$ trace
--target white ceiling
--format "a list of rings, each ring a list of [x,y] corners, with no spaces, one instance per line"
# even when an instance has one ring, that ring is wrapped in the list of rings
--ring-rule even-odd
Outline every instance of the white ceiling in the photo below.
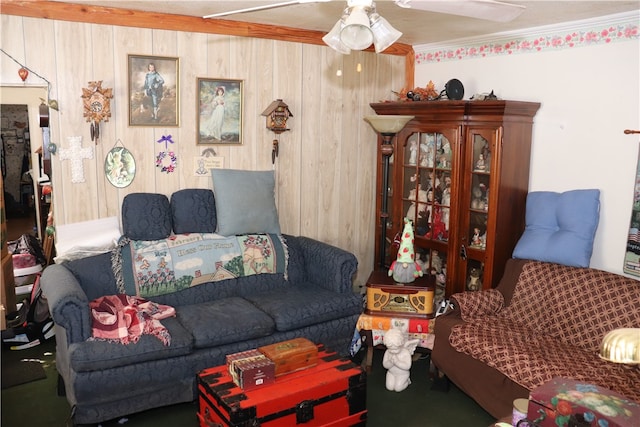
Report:
[[[401,8],[395,5],[392,0],[376,0],[377,11],[404,34],[399,42],[414,45],[434,43],[470,37],[477,37],[497,33],[592,18],[636,10],[640,10],[640,0],[630,1],[615,0],[611,1],[551,1],[541,0],[535,1],[501,0],[507,2],[526,6],[526,10],[517,18],[511,22],[501,23],[459,16]],[[339,18],[346,5],[345,0],[332,0],[325,3],[296,4],[268,10],[231,15],[220,19],[233,20],[328,32]],[[279,2],[284,0],[262,1],[234,1],[212,0],[180,1],[145,0],[131,1],[73,0],[66,3],[78,3],[110,7],[202,17],[209,14]]]

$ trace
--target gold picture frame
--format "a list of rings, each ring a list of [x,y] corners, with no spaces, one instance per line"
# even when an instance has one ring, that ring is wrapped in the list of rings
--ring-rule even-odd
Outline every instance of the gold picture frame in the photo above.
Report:
[[[166,127],[179,127],[179,106],[180,93],[179,88],[179,57],[169,57],[128,54],[128,69],[129,126]]]
[[[198,112],[197,119],[197,145],[241,145],[243,141],[242,125],[243,121],[243,80],[211,78],[197,78],[197,104],[196,108]]]

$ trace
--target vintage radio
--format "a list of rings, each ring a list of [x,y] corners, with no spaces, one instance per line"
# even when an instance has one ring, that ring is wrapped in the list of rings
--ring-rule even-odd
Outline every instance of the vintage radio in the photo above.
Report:
[[[366,285],[366,312],[369,314],[381,313],[392,314],[396,316],[409,316],[432,317],[434,310],[434,282],[433,278],[422,277],[409,284],[401,284],[395,283],[384,271],[374,271],[371,275]]]
[[[318,350],[316,345],[307,339],[303,338],[298,338],[281,342],[257,348],[259,351],[275,363],[275,373],[276,377],[284,374],[311,367],[317,365],[317,360]]]

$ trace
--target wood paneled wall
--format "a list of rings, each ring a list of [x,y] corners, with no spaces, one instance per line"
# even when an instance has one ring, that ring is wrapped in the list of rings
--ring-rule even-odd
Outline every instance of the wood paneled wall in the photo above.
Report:
[[[362,117],[373,113],[368,103],[393,98],[391,91],[401,89],[405,84],[406,60],[404,56],[380,55],[370,52],[357,52],[344,56],[322,45],[227,35],[87,23],[19,16],[1,15],[1,44],[3,50],[50,82],[50,98],[59,101],[59,112],[51,111],[51,140],[60,147],[68,147],[67,137],[82,135],[84,147],[91,144],[89,126],[83,116],[81,94],[89,81],[102,80],[102,87],[114,89],[111,120],[101,125],[101,137],[92,160],[83,160],[85,183],[71,183],[70,162],[52,157],[55,224],[65,224],[118,215],[123,197],[131,192],[155,192],[169,195],[181,188],[211,188],[210,178],[195,177],[194,160],[206,146],[196,146],[196,77],[240,79],[244,80],[243,144],[239,146],[213,146],[218,155],[224,157],[225,168],[260,170],[270,169],[273,134],[266,129],[261,113],[273,99],[282,98],[295,115],[289,122],[291,131],[280,135],[280,155],[275,164],[277,179],[277,203],[283,232],[312,237],[354,252],[361,263],[356,284],[363,284],[374,265],[374,224],[377,219],[374,198],[377,136]],[[180,57],[180,127],[174,128],[128,126],[127,81],[127,54]],[[138,172],[131,185],[123,189],[112,187],[104,176],[104,158],[119,140],[134,154]],[[161,173],[154,163],[160,146],[155,142],[166,134],[172,134],[178,158],[178,168],[174,174]],[[17,73],[19,65],[2,53],[0,60],[2,85],[22,84]],[[40,84],[44,82],[32,73],[25,84]],[[362,64],[362,72],[356,72],[357,64]]]

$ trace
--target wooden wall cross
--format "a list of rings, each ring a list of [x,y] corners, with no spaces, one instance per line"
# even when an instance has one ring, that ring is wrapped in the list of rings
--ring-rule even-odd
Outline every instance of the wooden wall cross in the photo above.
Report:
[[[83,163],[83,159],[93,159],[93,146],[82,148],[82,136],[72,136],[67,138],[69,142],[69,148],[59,148],[58,150],[61,160],[71,160],[71,165],[72,183],[80,183],[85,182]]]

